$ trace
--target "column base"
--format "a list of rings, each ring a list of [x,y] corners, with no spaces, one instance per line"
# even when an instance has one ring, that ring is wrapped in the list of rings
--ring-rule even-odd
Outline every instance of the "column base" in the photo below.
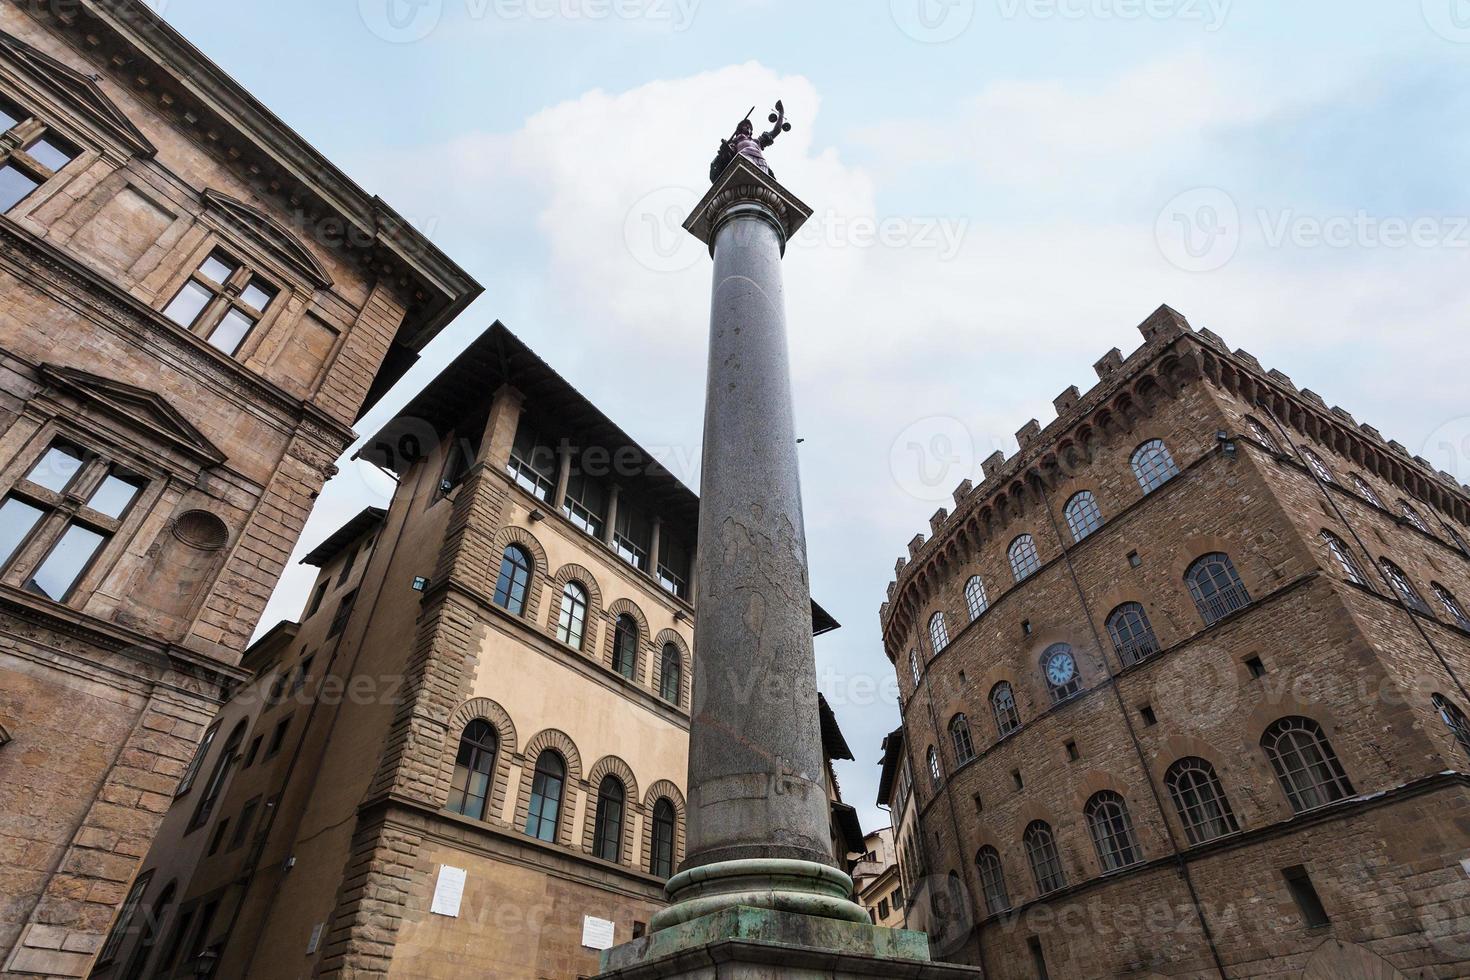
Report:
[[[739,907],[762,909],[864,924],[870,923],[868,913],[849,898],[853,891],[852,878],[834,867],[809,861],[769,858],[721,861],[685,870],[668,881],[666,890],[672,904],[653,917],[650,928],[656,932],[727,909]]]
[[[866,918],[862,923],[762,908],[735,907],[674,925],[603,953],[600,980],[817,980],[862,980],[869,978],[929,980],[978,980],[984,976],[978,968],[933,963],[929,959],[928,938],[922,933],[873,926]]]

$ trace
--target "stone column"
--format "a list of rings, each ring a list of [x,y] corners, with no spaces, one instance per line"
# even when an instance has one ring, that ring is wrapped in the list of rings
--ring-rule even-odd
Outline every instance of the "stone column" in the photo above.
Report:
[[[687,861],[668,887],[674,905],[653,919],[656,929],[738,905],[867,922],[865,911],[848,899],[852,880],[833,864],[811,624],[811,606],[788,357],[781,263],[788,239],[811,212],[766,175],[736,162],[684,226],[710,246],[714,262],[697,570],[701,593],[696,626],[688,795]]]

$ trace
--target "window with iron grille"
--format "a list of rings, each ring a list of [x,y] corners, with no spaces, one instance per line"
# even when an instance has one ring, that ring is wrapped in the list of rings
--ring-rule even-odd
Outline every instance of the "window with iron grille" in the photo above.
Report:
[[[1003,867],[998,851],[994,847],[986,846],[981,848],[976,857],[976,865],[981,881],[987,914],[994,915],[1010,910],[1011,905],[1006,886]]]
[[[1363,477],[1358,474],[1354,473],[1350,475],[1357,492],[1370,503],[1377,507],[1382,508],[1383,504],[1371,486],[1366,481]]]
[[[1204,759],[1190,757],[1176,761],[1166,773],[1165,782],[1191,845],[1199,844],[1238,832],[1239,827],[1219,779],[1212,765]]]
[[[1289,801],[1295,812],[1305,812],[1353,795],[1353,788],[1319,724],[1313,720],[1302,717],[1286,717],[1272,724],[1263,735],[1262,744]]]
[[[1432,698],[1432,703],[1460,746],[1466,753],[1470,755],[1470,719],[1454,704],[1442,695],[1435,693]]]
[[[1214,553],[1202,557],[1191,566],[1186,575],[1188,587],[1206,626],[1214,623],[1249,604],[1250,597],[1230,558],[1222,553]]]
[[[1118,655],[1125,666],[1131,666],[1159,652],[1161,648],[1152,628],[1144,607],[1135,601],[1121,605],[1110,614],[1107,620],[1107,628]]]
[[[1018,710],[1012,687],[1009,682],[1001,681],[991,691],[990,698],[999,737],[1003,739],[1021,726]]]
[[[0,95],[0,149],[0,213],[8,213],[75,160],[82,153],[75,144],[16,102]]]
[[[929,633],[933,652],[937,654],[947,647],[949,640],[945,619],[942,612],[936,612],[929,621]]]
[[[1008,550],[1009,558],[1014,577],[1016,582],[1020,583],[1040,569],[1040,561],[1034,541],[1031,535],[1027,534],[1019,537],[1013,541]]]
[[[1460,629],[1470,630],[1470,619],[1468,619],[1464,610],[1454,595],[1438,582],[1431,582],[1431,589],[1446,613]]]
[[[1331,532],[1324,529],[1321,533],[1321,538],[1347,580],[1359,586],[1368,587],[1368,583],[1357,563],[1347,546],[1341,539]]]
[[[1093,493],[1089,491],[1082,491],[1072,497],[1066,505],[1064,511],[1067,523],[1075,542],[1079,542],[1100,528],[1103,522],[1099,507]]]
[[[1432,616],[1432,612],[1401,568],[1388,559],[1380,559],[1380,565],[1384,573],[1405,604],[1412,610]]]
[[[963,765],[975,758],[975,752],[967,717],[962,713],[956,715],[951,721],[949,726],[954,748],[957,765]]]
[[[1321,458],[1311,450],[1302,450],[1302,455],[1307,464],[1319,479],[1324,483],[1335,484],[1336,480],[1331,470]]]
[[[1023,840],[1031,868],[1039,893],[1044,895],[1065,887],[1066,881],[1052,829],[1045,821],[1034,821],[1025,830]]]
[[[931,779],[931,786],[934,790],[938,790],[941,786],[943,777],[938,753],[934,747],[930,745],[927,755],[927,760],[929,772]]]
[[[1084,812],[1099,859],[1105,873],[1120,870],[1137,863],[1141,860],[1126,803],[1121,795],[1111,791],[1102,791],[1092,796],[1085,807]]]
[[[1163,440],[1155,439],[1145,443],[1136,449],[1131,459],[1132,469],[1144,493],[1149,494],[1179,474],[1179,469]]]
[[[967,582],[964,590],[968,614],[972,621],[978,618],[988,609],[988,599],[982,579],[978,576],[973,576]]]
[[[1400,512],[1404,519],[1419,531],[1427,534],[1431,533],[1429,528],[1415,508],[1410,503],[1405,500],[1399,500]]]

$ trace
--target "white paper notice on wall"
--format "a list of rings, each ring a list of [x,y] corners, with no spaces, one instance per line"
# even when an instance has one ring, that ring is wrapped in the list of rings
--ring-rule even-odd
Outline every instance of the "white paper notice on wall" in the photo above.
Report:
[[[449,866],[441,866],[432,900],[431,913],[451,917],[458,917],[466,879],[466,870]]]
[[[600,951],[612,948],[614,944],[614,922],[591,916],[584,916],[582,946],[588,948]]]

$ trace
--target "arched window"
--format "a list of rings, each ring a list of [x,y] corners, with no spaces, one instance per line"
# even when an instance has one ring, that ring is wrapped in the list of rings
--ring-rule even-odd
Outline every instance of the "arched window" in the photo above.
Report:
[[[984,846],[976,855],[976,865],[981,881],[987,914],[995,915],[1009,910],[1011,906],[1006,886],[1003,867],[998,851],[993,846]]]
[[[999,737],[1003,739],[1021,727],[1019,714],[1012,687],[1009,682],[1001,681],[995,685],[990,694],[990,700],[996,723]]]
[[[671,802],[662,798],[655,803],[653,815],[650,856],[650,873],[661,878],[671,877],[673,872],[676,820],[676,811]]]
[[[1379,561],[1384,573],[1405,604],[1412,610],[1426,614],[1431,615],[1430,609],[1401,568],[1386,558]]]
[[[1250,598],[1230,558],[1225,553],[1214,553],[1202,557],[1191,565],[1186,575],[1188,587],[1206,627],[1249,604]]]
[[[1470,619],[1468,619],[1464,610],[1454,595],[1438,582],[1431,582],[1431,589],[1445,611],[1460,629],[1470,630]]]
[[[1040,562],[1033,538],[1028,534],[1023,534],[1014,540],[1008,550],[1009,559],[1016,582],[1021,582],[1040,569]]]
[[[1038,820],[1031,823],[1024,832],[1023,839],[1031,869],[1038,889],[1038,893],[1044,895],[1066,886],[1066,878],[1060,860],[1053,831],[1045,821]]]
[[[1292,807],[1298,814],[1353,795],[1352,786],[1318,723],[1305,717],[1286,717],[1272,724],[1263,735],[1261,744],[1269,759]]]
[[[1384,507],[1381,500],[1371,486],[1362,476],[1353,472],[1350,476],[1354,486],[1360,495],[1373,505],[1380,508]]]
[[[1439,713],[1442,719],[1466,753],[1470,755],[1470,721],[1462,711],[1445,697],[1437,693],[1432,696],[1432,704]]]
[[[586,589],[578,582],[570,581],[564,586],[556,638],[561,642],[578,649],[582,648],[588,602]]]
[[[223,747],[189,824],[189,830],[195,829],[207,823],[240,756],[240,747],[246,734],[246,725],[243,721],[235,726]]]
[[[940,787],[942,783],[942,772],[939,757],[935,747],[930,746],[927,753],[927,760],[929,772],[931,779],[931,787],[937,791]]]
[[[1238,831],[1239,827],[1219,779],[1212,765],[1204,759],[1190,757],[1178,760],[1166,772],[1165,781],[1191,845],[1200,844]]]
[[[949,643],[948,633],[943,612],[936,612],[929,621],[929,632],[933,651],[936,655],[943,650]]]
[[[479,820],[485,819],[487,804],[493,783],[498,742],[494,728],[484,719],[474,719],[463,730],[456,758],[455,767],[446,809]]]
[[[1125,801],[1120,794],[1110,791],[1101,791],[1092,796],[1083,810],[1104,873],[1120,870],[1130,866],[1141,860]]]
[[[1303,449],[1302,455],[1307,464],[1320,481],[1327,484],[1335,484],[1336,480],[1331,470],[1321,458],[1311,450]]]
[[[1321,539],[1327,547],[1331,555],[1336,561],[1345,578],[1354,584],[1365,587],[1369,586],[1366,579],[1347,546],[1341,539],[1331,532],[1324,529],[1321,533]]]
[[[527,553],[520,545],[510,545],[504,551],[494,596],[494,602],[514,615],[522,615],[525,610],[526,599],[530,578],[531,561]]]
[[[639,636],[639,628],[636,620],[627,613],[618,617],[615,624],[613,650],[613,669],[627,679],[635,679]]]
[[[542,751],[536,762],[525,830],[525,834],[547,842],[555,842],[566,776],[566,763],[556,751],[548,749]]]
[[[1106,625],[1119,657],[1126,666],[1130,666],[1156,653],[1161,649],[1144,608],[1140,603],[1130,602],[1119,606],[1108,617]]]
[[[1146,442],[1135,450],[1131,460],[1132,469],[1141,487],[1145,494],[1151,493],[1181,472],[1164,442],[1156,439]]]
[[[1263,423],[1251,416],[1247,416],[1246,421],[1251,434],[1261,443],[1274,453],[1278,453],[1279,449],[1277,443]]]
[[[134,919],[143,896],[151,882],[154,872],[151,868],[137,876],[129,890],[98,957],[98,963],[106,963],[113,959],[132,930]]]
[[[623,784],[616,776],[608,775],[603,778],[599,787],[596,805],[594,825],[594,852],[597,857],[610,862],[618,862],[621,857],[625,804],[625,789]]]
[[[967,717],[961,713],[954,716],[949,725],[956,759],[958,765],[963,765],[975,758],[975,752]]]
[[[988,599],[982,579],[978,576],[973,576],[967,582],[964,590],[967,608],[971,621],[975,620],[988,609]]]
[[[161,926],[176,896],[177,887],[175,882],[169,882],[160,893],[149,909],[142,924],[143,931],[139,942],[130,958],[125,971],[121,975],[124,980],[141,980],[145,968],[161,933]],[[106,961],[99,955],[99,964]]]
[[[921,671],[918,657],[916,649],[911,649],[909,657],[912,679],[916,689],[921,681]]]
[[[1427,534],[1431,533],[1428,527],[1416,509],[1407,501],[1401,499],[1399,502],[1401,514],[1406,521],[1420,531]]]
[[[1078,693],[1080,689],[1080,676],[1074,653],[1068,644],[1059,643],[1047,648],[1041,659],[1041,667],[1050,693],[1054,702],[1058,703]]]
[[[682,681],[682,658],[676,645],[670,642],[665,644],[661,656],[660,697],[667,702],[676,705],[681,703]]]
[[[1065,506],[1064,511],[1066,520],[1075,542],[1079,542],[1102,526],[1103,520],[1094,494],[1090,491],[1081,491],[1072,497]]]

